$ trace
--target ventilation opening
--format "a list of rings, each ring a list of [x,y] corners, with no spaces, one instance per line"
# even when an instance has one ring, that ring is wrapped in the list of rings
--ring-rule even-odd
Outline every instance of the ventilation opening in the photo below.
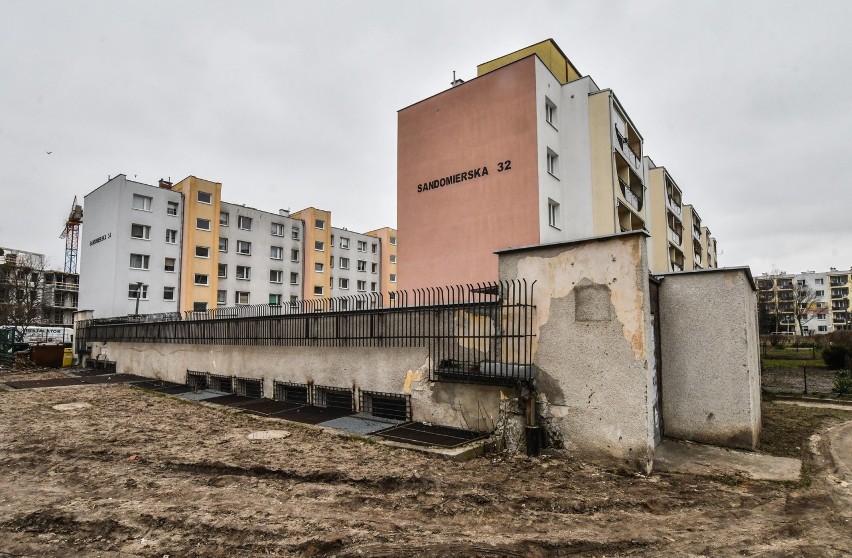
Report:
[[[230,393],[234,393],[233,378],[229,376],[216,375],[210,374],[208,380],[208,385],[209,389]]]
[[[263,379],[239,378],[234,379],[234,392],[238,395],[254,398],[263,398]]]
[[[309,405],[309,390],[308,385],[283,382],[274,382],[274,399],[280,401],[302,405]]]
[[[190,371],[187,371],[186,375],[186,379],[185,383],[194,390],[200,390],[207,389],[208,385],[208,377],[207,373]]]
[[[361,411],[376,417],[403,421],[407,421],[411,420],[411,414],[410,395],[378,392],[361,391]]]
[[[353,410],[353,394],[352,389],[324,386],[318,386],[314,385],[313,390],[312,404],[318,407],[322,407],[346,410]]]

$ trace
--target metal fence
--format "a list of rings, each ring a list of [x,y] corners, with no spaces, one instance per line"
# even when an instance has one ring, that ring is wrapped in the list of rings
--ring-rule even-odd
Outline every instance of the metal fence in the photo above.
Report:
[[[531,380],[534,331],[534,281],[514,280],[397,292],[394,300],[387,307],[378,293],[347,297],[299,301],[280,305],[237,306],[201,312],[171,313],[88,320],[78,323],[78,352],[84,351],[90,342],[117,342],[222,345],[333,347],[428,347],[433,366],[429,377],[434,381],[457,381],[511,383]]]
[[[837,371],[820,368],[800,366],[794,367],[764,367],[761,374],[761,382],[763,390],[771,393],[812,395],[816,394],[823,395],[832,394]]]

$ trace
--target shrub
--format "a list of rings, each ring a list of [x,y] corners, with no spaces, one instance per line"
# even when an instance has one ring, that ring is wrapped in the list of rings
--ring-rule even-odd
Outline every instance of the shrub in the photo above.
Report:
[[[849,355],[849,351],[847,347],[842,345],[833,345],[823,350],[822,356],[827,368],[835,370],[846,369],[846,360]]]
[[[844,395],[852,393],[852,374],[848,371],[838,371],[835,375],[832,391],[839,395]]]

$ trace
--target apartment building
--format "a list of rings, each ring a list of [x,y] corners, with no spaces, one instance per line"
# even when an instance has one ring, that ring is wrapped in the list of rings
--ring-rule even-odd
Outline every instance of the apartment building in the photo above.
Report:
[[[119,174],[84,198],[87,219],[82,231],[80,305],[102,316],[139,314],[182,311],[204,311],[218,307],[253,304],[281,304],[298,300],[381,292],[383,252],[382,242],[375,237],[331,227],[331,212],[310,207],[292,214],[283,209],[273,213],[222,200],[222,184],[191,176],[175,184],[162,180],[158,186],[139,183]]]
[[[852,270],[845,271],[833,268],[825,272],[808,271],[797,274],[764,274],[757,279],[761,332],[766,333],[782,332],[804,335],[850,329],[849,308],[850,303],[849,284],[852,279]],[[802,316],[801,329],[796,318],[797,314]]]
[[[5,314],[8,319],[11,310],[7,305],[30,308],[17,308],[18,313],[21,309],[34,319],[34,325],[52,326],[69,325],[73,324],[73,315],[78,306],[79,274],[49,269],[49,263],[44,254],[9,248],[0,248],[0,314]]]
[[[381,271],[380,284],[380,291],[384,299],[393,303],[396,299],[398,281],[398,261],[397,257],[398,249],[398,239],[396,229],[385,227],[364,233],[368,236],[377,238],[381,244],[381,248],[380,252],[382,259],[379,265]]]
[[[456,80],[451,88],[405,108],[398,112],[398,227],[405,241],[399,252],[401,289],[486,280],[497,277],[496,249],[550,243],[645,229],[657,245],[652,270],[660,272],[699,269],[710,266],[702,258],[701,237],[695,247],[688,239],[675,247],[667,235],[666,188],[665,170],[655,172],[650,182],[646,169],[643,135],[624,105],[612,90],[600,88],[590,76],[584,76],[551,39],[477,66],[477,77],[467,82]],[[687,228],[679,215],[671,221],[672,230],[688,236],[694,223],[700,236],[701,223],[696,215]],[[651,210],[648,206],[649,186],[656,179],[659,191]],[[661,231],[656,239],[650,228],[655,216]],[[672,188],[672,199],[681,192]]]

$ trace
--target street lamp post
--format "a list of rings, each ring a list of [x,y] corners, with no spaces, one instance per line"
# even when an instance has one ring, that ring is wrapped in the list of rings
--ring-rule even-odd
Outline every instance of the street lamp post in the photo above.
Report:
[[[143,282],[138,282],[136,283],[137,289],[136,301],[135,308],[135,316],[139,316],[139,303],[141,296],[141,291],[143,284]]]

